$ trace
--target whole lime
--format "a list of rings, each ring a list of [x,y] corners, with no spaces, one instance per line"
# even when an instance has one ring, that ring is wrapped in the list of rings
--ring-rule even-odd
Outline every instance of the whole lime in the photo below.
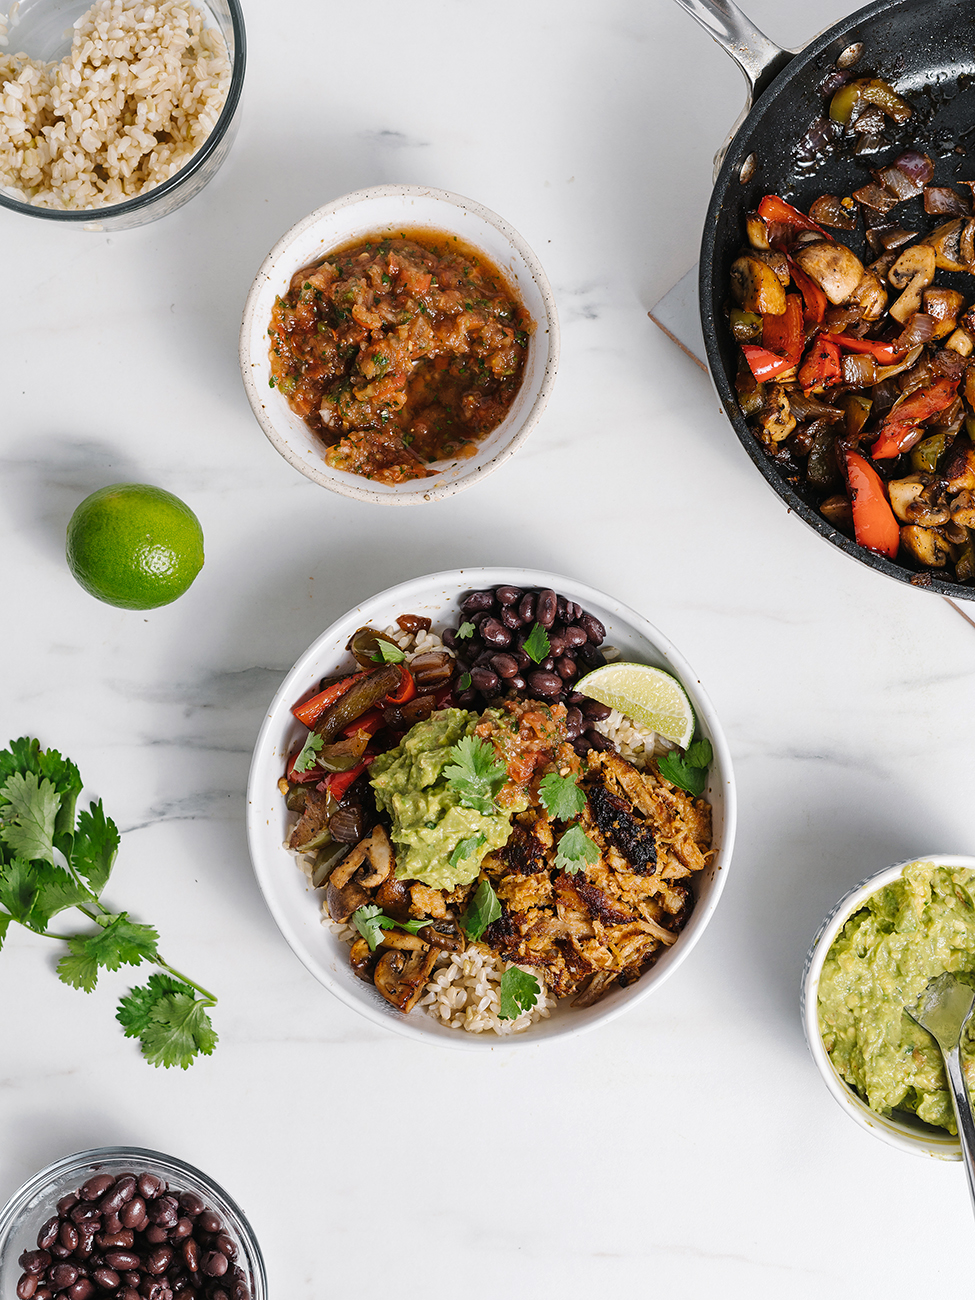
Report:
[[[204,563],[203,531],[195,514],[182,500],[164,489],[144,484],[125,483],[107,486],[91,494],[77,507],[68,524],[66,554],[70,571],[84,589],[102,601],[125,609],[152,609],[172,602],[188,590]]]

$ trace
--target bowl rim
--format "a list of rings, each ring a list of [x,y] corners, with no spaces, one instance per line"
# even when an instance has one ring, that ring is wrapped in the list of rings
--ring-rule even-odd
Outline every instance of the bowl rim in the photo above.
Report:
[[[254,747],[247,783],[246,829],[251,862],[264,902],[286,942],[308,971],[339,1000],[381,1028],[430,1045],[460,1050],[491,1051],[537,1047],[583,1034],[616,1019],[659,988],[686,959],[708,926],[722,894],[733,856],[737,822],[736,786],[730,750],[713,705],[696,673],[663,633],[631,607],[593,587],[566,576],[535,569],[485,566],[442,571],[406,580],[371,596],[335,620],[309,645],[283,679],[268,708]],[[364,999],[352,996],[347,985],[335,979],[313,960],[270,889],[265,889],[260,847],[267,832],[260,813],[263,785],[259,785],[259,766],[282,711],[289,712],[297,681],[307,686],[308,670],[322,647],[336,641],[336,631],[353,615],[366,614],[376,606],[402,606],[418,584],[441,584],[456,585],[459,591],[508,583],[564,591],[575,599],[611,609],[670,663],[691,697],[696,712],[706,723],[715,753],[714,780],[722,784],[722,840],[714,861],[710,891],[706,900],[698,900],[688,925],[671,950],[674,959],[663,969],[652,968],[632,988],[631,996],[581,1024],[570,1024],[540,1039],[529,1032],[505,1036],[456,1032],[444,1037],[432,1035],[423,1023],[427,1017],[404,1016],[393,1018]]]
[[[0,1210],[0,1252],[5,1252],[16,1217],[30,1200],[71,1173],[112,1161],[127,1162],[133,1159],[143,1161],[163,1171],[169,1181],[171,1177],[187,1176],[209,1189],[229,1215],[237,1220],[253,1263],[252,1300],[266,1300],[268,1292],[266,1268],[261,1248],[252,1224],[239,1205],[216,1180],[189,1162],[153,1149],[127,1145],[117,1145],[86,1149],[57,1159],[35,1173],[17,1188]]]
[[[905,867],[917,862],[933,862],[936,866],[957,867],[975,870],[975,856],[936,853],[914,855],[868,876],[852,887],[838,900],[822,922],[807,952],[801,980],[800,1010],[807,1047],[830,1093],[847,1115],[862,1128],[899,1150],[915,1155],[953,1161],[962,1159],[959,1138],[946,1133],[940,1138],[934,1129],[928,1132],[913,1129],[908,1123],[887,1117],[871,1110],[850,1085],[840,1076],[824,1046],[818,1020],[818,992],[822,969],[832,943],[849,918],[860,910],[871,895],[900,878]]]
[[[235,117],[241,96],[247,59],[246,31],[240,0],[226,0],[234,36],[234,52],[232,56],[231,77],[226,100],[211,132],[183,167],[171,177],[143,193],[115,204],[81,209],[64,209],[40,207],[14,199],[0,190],[0,206],[10,211],[51,221],[86,226],[93,226],[140,212],[182,187],[186,180],[202,168],[222,141]],[[125,227],[114,227],[113,233]]]
[[[557,376],[560,348],[560,330],[555,295],[541,262],[523,237],[502,217],[478,201],[431,185],[391,183],[355,190],[320,207],[295,223],[274,245],[258,269],[245,300],[239,337],[239,364],[245,392],[254,415],[269,441],[288,464],[316,484],[351,498],[374,504],[404,506],[440,500],[467,488],[502,465],[516,452],[537,424],[548,403]],[[427,480],[415,480],[418,486],[400,491],[379,493],[361,476],[334,470],[329,473],[296,455],[269,415],[254,380],[251,341],[254,331],[254,320],[266,282],[274,277],[278,263],[300,237],[319,223],[360,204],[377,200],[411,198],[430,198],[449,207],[464,209],[496,229],[521,257],[542,298],[545,320],[538,321],[533,340],[545,333],[547,350],[539,359],[544,370],[538,393],[515,431],[488,461],[455,478],[435,486],[422,487]],[[327,256],[329,249],[324,247],[320,256]]]

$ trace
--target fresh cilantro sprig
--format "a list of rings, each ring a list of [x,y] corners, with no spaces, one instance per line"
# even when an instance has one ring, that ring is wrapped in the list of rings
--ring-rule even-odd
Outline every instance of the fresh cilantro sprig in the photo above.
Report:
[[[373,662],[388,664],[399,663],[405,661],[406,655],[400,648],[393,643],[377,637],[376,643],[378,651],[370,656]]]
[[[479,833],[459,841],[449,858],[449,865],[454,867],[471,858],[476,851],[486,842],[485,836]]]
[[[503,973],[500,984],[500,1008],[498,1014],[500,1019],[514,1019],[536,1005],[541,991],[538,980],[535,976],[512,965]]]
[[[465,621],[459,627],[456,634],[457,638],[462,640],[470,638],[476,630],[475,624]]]
[[[539,784],[539,792],[540,798],[550,817],[554,820],[567,821],[580,816],[586,805],[586,798],[578,784],[578,778],[570,773],[565,777],[553,771],[545,776]]]
[[[395,928],[402,929],[415,936],[420,929],[433,923],[430,917],[402,922],[385,915],[378,904],[360,906],[351,916],[351,922],[367,942],[373,952],[381,941],[383,931]]]
[[[701,739],[689,745],[683,756],[676,750],[670,751],[660,756],[658,760],[659,771],[667,780],[696,797],[702,795],[706,786],[708,769],[713,759],[713,752],[710,740]]]
[[[499,811],[495,797],[507,778],[507,770],[491,744],[477,737],[467,736],[461,738],[447,753],[455,762],[444,768],[444,775],[449,783],[459,793],[461,805],[479,812],[483,815],[492,815]]]
[[[535,663],[540,663],[549,656],[550,640],[544,627],[536,621],[522,648]]]
[[[110,877],[120,841],[117,829],[98,801],[76,815],[75,806],[83,785],[77,766],[54,750],[41,750],[38,740],[23,736],[0,753],[0,948],[11,924],[17,923],[37,934],[62,942],[66,948],[57,965],[57,976],[70,987],[90,992],[95,988],[100,972],[151,962],[162,970],[120,999],[117,1015],[127,1037],[139,1038],[145,1058],[154,1065],[188,1067],[197,1055],[211,1055],[218,1038],[206,1013],[216,1005],[216,997],[168,965],[158,951],[159,936],[154,927],[132,920],[127,912],[108,909],[99,898]],[[72,908],[95,926],[92,932],[55,933],[49,928],[54,917]]]
[[[313,769],[317,763],[317,756],[324,744],[323,737],[314,731],[310,731],[302,748],[296,759],[292,770],[296,772],[304,772]]]
[[[489,880],[485,878],[479,884],[460,921],[460,926],[470,940],[478,940],[489,925],[500,918],[502,914],[501,904]]]
[[[558,841],[555,863],[556,867],[570,874],[575,874],[584,869],[585,865],[595,863],[600,855],[598,847],[577,823],[568,829]]]

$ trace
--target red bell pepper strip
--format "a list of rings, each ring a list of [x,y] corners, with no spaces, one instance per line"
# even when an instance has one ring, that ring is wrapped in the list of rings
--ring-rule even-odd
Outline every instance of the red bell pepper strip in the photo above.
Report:
[[[834,240],[830,234],[800,211],[775,195],[765,195],[757,208],[758,213],[767,223],[774,222],[787,225],[798,231],[805,230],[818,231],[825,239]]]
[[[288,761],[286,772],[286,779],[292,783],[308,783],[320,781],[327,775],[326,771],[317,765],[302,772],[296,772],[294,766],[302,750],[303,746],[298,747]]]
[[[366,732],[367,735],[372,736],[385,725],[385,719],[381,710],[377,707],[369,710],[349,724],[341,733],[344,737],[352,738],[360,732]]]
[[[955,399],[958,381],[942,377],[926,389],[913,393],[892,412],[880,431],[880,435],[871,448],[871,454],[874,459],[886,459],[895,457],[911,449],[921,438],[924,432],[920,422],[937,413],[946,409]]]
[[[789,258],[789,268],[794,282],[801,292],[804,304],[804,318],[807,325],[822,325],[828,304],[827,296],[817,284]]]
[[[318,788],[331,794],[334,799],[340,800],[355,780],[365,771],[376,756],[368,753],[359,764],[345,772],[328,774],[319,784]]]
[[[405,665],[400,665],[401,673],[401,682],[397,691],[388,693],[386,699],[390,704],[398,706],[407,702],[416,695],[416,686],[412,675]]]
[[[781,357],[758,345],[742,344],[742,351],[756,381],[761,383],[771,379],[793,367],[795,363],[790,359]]]
[[[318,694],[293,707],[292,712],[294,716],[311,729],[322,713],[350,688],[353,683],[366,674],[359,672],[333,684]]]
[[[897,350],[890,344],[868,339],[864,339],[840,334],[832,335],[833,341],[839,345],[841,349],[852,352],[872,355],[881,365],[888,365],[895,364],[905,356],[905,349]]]
[[[839,348],[828,335],[818,335],[798,372],[798,380],[805,393],[815,388],[821,390],[841,382],[843,374]]]
[[[856,542],[865,548],[894,558],[897,554],[900,542],[900,528],[887,499],[882,479],[863,457],[849,450],[845,455]]]

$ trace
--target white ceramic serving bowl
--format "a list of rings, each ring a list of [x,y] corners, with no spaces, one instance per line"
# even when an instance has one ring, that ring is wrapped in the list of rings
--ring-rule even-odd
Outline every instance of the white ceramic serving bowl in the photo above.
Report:
[[[247,829],[251,857],[264,898],[285,939],[313,975],[341,1000],[377,1024],[420,1041],[479,1051],[504,1046],[520,1047],[571,1036],[613,1019],[648,996],[683,962],[702,934],[720,898],[732,855],[736,821],[736,797],[730,754],[714,710],[695,673],[662,633],[629,607],[572,579],[540,571],[506,568],[476,568],[417,577],[372,597],[339,619],[310,646],[287,675],[268,710],[255,747],[248,783]],[[399,614],[411,612],[432,618],[434,632],[455,621],[463,593],[500,584],[553,589],[579,603],[606,625],[606,643],[618,647],[624,659],[654,664],[678,676],[691,699],[701,731],[711,742],[715,753],[706,795],[713,808],[713,841],[717,851],[713,864],[693,880],[697,903],[680,937],[645,975],[629,988],[615,990],[590,1008],[574,1009],[565,1004],[526,1032],[513,1035],[473,1034],[447,1027],[419,1010],[405,1016],[391,1007],[373,986],[355,977],[349,965],[348,950],[322,922],[321,891],[313,890],[285,846],[291,820],[277,787],[291,749],[304,730],[289,711],[322,677],[348,662],[344,646],[360,625],[389,626]]]
[[[352,497],[377,504],[406,505],[441,499],[469,486],[507,460],[525,440],[547,405],[555,378],[559,352],[559,327],[553,292],[538,259],[519,234],[493,212],[477,202],[445,191],[417,185],[386,185],[354,192],[322,207],[296,224],[273,248],[259,270],[246,301],[240,336],[240,364],[246,394],[260,425],[275,448],[297,470],[320,485]],[[435,476],[399,484],[383,484],[326,465],[324,444],[290,408],[284,395],[269,386],[270,372],[267,331],[275,298],[286,293],[295,271],[326,256],[331,251],[368,236],[421,228],[455,235],[482,253],[499,269],[535,320],[522,384],[504,421],[479,444],[477,454],[469,459],[439,462]]]
[[[901,1118],[889,1118],[872,1111],[836,1070],[823,1044],[818,1015],[818,995],[823,966],[832,944],[845,924],[876,892],[900,878],[904,868],[914,862],[930,862],[942,866],[975,869],[975,857],[959,855],[920,854],[896,864],[865,879],[848,891],[836,904],[822,924],[807,954],[801,984],[801,1011],[806,1040],[813,1059],[828,1089],[847,1115],[863,1128],[900,1150],[945,1160],[961,1160],[959,1139],[906,1114]]]

